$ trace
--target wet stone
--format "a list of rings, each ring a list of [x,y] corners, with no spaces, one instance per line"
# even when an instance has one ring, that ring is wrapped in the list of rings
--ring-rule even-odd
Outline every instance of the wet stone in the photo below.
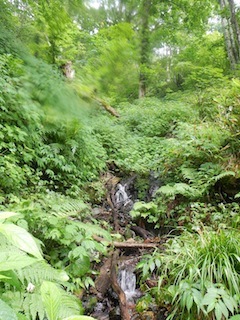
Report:
[[[150,311],[147,311],[141,314],[141,318],[139,319],[144,320],[156,320],[156,318],[154,312]]]
[[[121,308],[117,307],[113,309],[112,309],[109,314],[109,320],[121,320],[120,309]]]

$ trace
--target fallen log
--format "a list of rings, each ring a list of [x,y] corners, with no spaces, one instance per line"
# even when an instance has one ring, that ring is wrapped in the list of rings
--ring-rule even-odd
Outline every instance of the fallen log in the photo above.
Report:
[[[108,106],[107,102],[102,99],[99,98],[95,96],[92,98],[97,102],[102,106],[103,106],[104,109],[112,115],[116,117],[119,117],[119,115],[115,109],[109,105]]]
[[[131,230],[133,230],[136,234],[140,236],[144,239],[153,238],[153,236],[150,232],[145,229],[142,228],[138,226],[131,226]]]
[[[113,242],[113,246],[117,248],[137,248],[141,249],[148,248],[155,248],[160,244],[158,243],[145,243],[133,242],[129,242],[125,241],[127,242]]]
[[[113,246],[116,248],[138,248],[142,249],[147,248],[154,248],[158,247],[159,243],[160,242],[154,243],[149,243],[130,241],[121,242],[113,241],[114,242],[107,241],[103,238],[100,237],[96,235],[93,235],[93,239],[100,242],[103,242],[107,243],[108,246]]]

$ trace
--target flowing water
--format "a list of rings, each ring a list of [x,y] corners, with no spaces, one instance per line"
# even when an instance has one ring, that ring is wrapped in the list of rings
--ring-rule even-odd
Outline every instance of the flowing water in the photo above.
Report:
[[[126,191],[126,184],[122,185],[120,182],[117,186],[117,190],[115,194],[115,198],[116,208],[121,211],[125,212],[129,212],[132,208],[133,206],[133,202],[128,195]]]
[[[125,190],[125,185],[122,185],[120,182],[117,186],[117,190],[115,194],[115,198],[117,206],[123,206],[129,199],[127,192]]]
[[[140,293],[138,289],[136,289],[136,274],[135,276],[133,267],[129,266],[126,266],[119,270],[118,277],[118,282],[121,288],[124,292],[125,293],[127,302],[132,303],[134,303],[134,299],[138,298],[140,295]]]

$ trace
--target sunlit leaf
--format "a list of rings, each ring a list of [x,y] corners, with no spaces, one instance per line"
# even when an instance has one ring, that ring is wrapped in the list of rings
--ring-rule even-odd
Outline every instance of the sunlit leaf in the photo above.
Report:
[[[10,217],[15,216],[20,214],[18,213],[12,212],[0,211],[0,220],[4,220]]]
[[[43,258],[39,249],[32,235],[29,233],[24,229],[13,224],[9,224],[5,223],[7,224],[0,224],[0,233],[1,233],[14,245],[20,249],[40,259],[44,259]]]
[[[25,254],[25,255],[20,252],[12,251],[14,252],[8,251],[1,251],[0,254],[0,271],[17,270],[23,268],[32,264],[36,262],[37,261],[36,258],[34,258],[30,257]]]
[[[17,316],[12,308],[7,305],[4,301],[0,300],[0,320],[17,320]]]

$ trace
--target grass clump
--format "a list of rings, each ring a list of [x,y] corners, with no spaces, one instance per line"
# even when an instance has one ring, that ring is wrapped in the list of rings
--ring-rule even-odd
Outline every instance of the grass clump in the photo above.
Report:
[[[168,319],[180,319],[214,319],[218,320],[227,319],[232,315],[236,314],[240,300],[240,249],[239,245],[240,237],[238,230],[223,230],[213,231],[206,228],[204,229],[199,229],[197,233],[185,232],[179,236],[168,240],[164,253],[155,253],[155,257],[152,261],[159,276],[158,288],[153,289],[157,298],[159,304],[170,306],[171,312]],[[149,266],[149,276],[151,271],[151,266]],[[145,268],[145,276],[146,278],[146,265]]]

